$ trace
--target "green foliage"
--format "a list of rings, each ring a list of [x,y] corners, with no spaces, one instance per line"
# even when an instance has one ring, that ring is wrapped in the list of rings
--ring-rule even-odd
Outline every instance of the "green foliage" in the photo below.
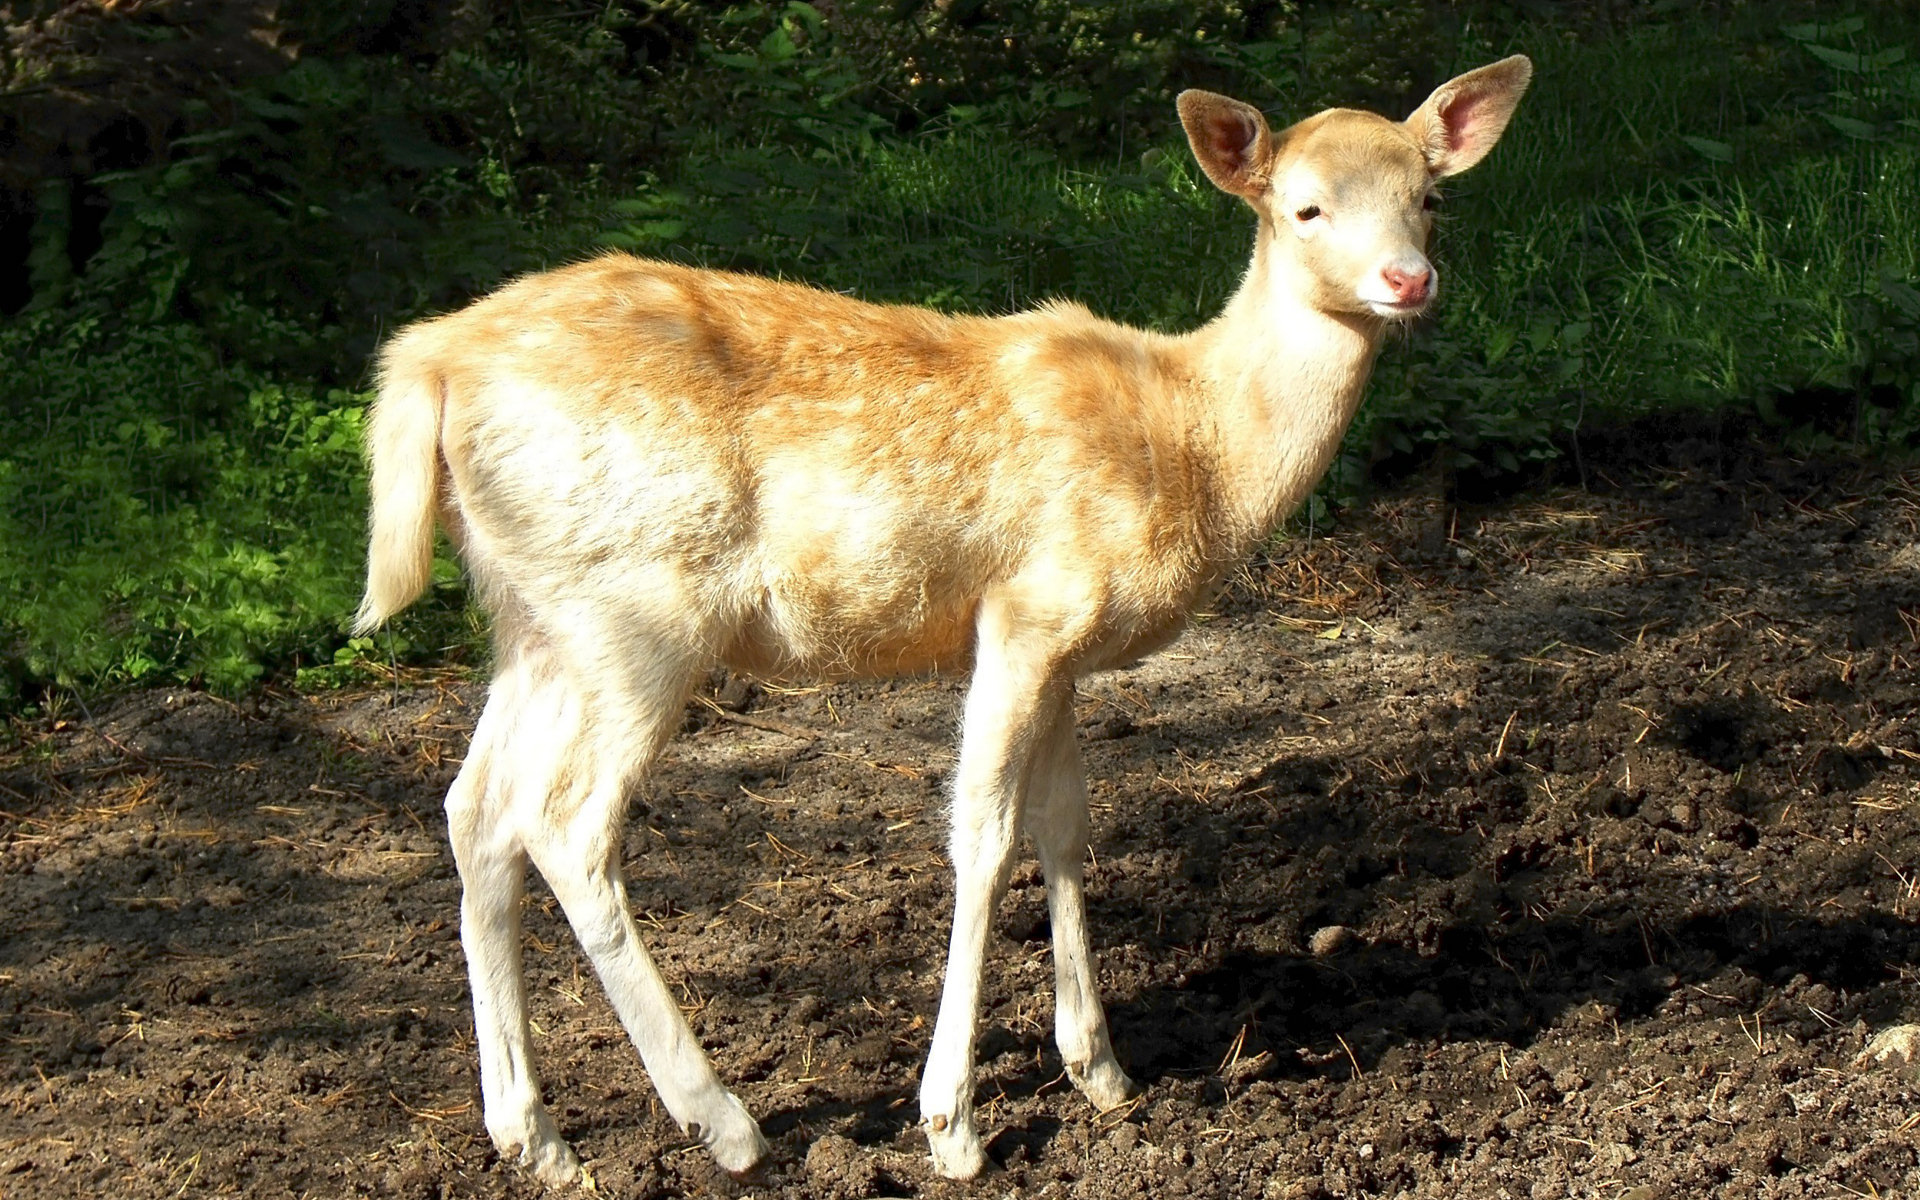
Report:
[[[7,330],[5,351],[20,367],[10,385],[36,398],[33,408],[9,407],[0,418],[0,515],[0,642],[18,672],[73,688],[165,677],[198,678],[221,688],[234,688],[260,674],[263,649],[335,631],[355,592],[363,494],[358,463],[361,398],[337,391],[324,396],[273,386],[222,362],[188,326],[176,324],[109,335],[94,320],[59,329],[40,319]],[[243,419],[221,411],[228,393],[244,395]]]
[[[1742,406],[1809,449],[1818,441],[1772,402],[1777,395],[1820,389],[1878,396],[1879,407],[1859,413],[1851,433],[1884,447],[1913,447],[1920,397],[1912,392],[1914,317],[1902,307],[1920,270],[1920,91],[1905,46],[1882,44],[1864,19],[1735,38],[1736,53],[1684,26],[1650,26],[1591,46],[1540,35],[1521,46],[1537,59],[1537,84],[1498,152],[1462,180],[1437,241],[1446,295],[1433,326],[1386,353],[1335,483],[1355,487],[1372,460],[1436,453],[1458,470],[1510,472],[1560,453],[1584,423],[1632,418],[1667,408]]]
[[[109,203],[100,246],[78,276],[69,269],[64,222],[44,219],[34,229],[32,312],[85,312],[106,318],[179,319],[193,323],[225,356],[263,363],[305,379],[356,383],[381,329],[422,308],[450,305],[491,287],[503,273],[536,265],[543,237],[561,224],[552,195],[524,193],[487,141],[479,155],[445,145],[433,137],[432,88],[408,76],[373,70],[366,62],[304,61],[259,90],[238,92],[224,122],[177,140],[172,161],[94,179]],[[40,199],[43,214],[62,211],[67,184],[55,182]],[[459,83],[468,77],[455,64],[444,72]],[[590,192],[591,178],[573,190]]]
[[[608,245],[706,264],[796,277],[873,299],[980,312],[1011,311],[1057,295],[1077,298],[1118,319],[1169,327],[1195,324],[1221,303],[1243,265],[1249,223],[1176,159],[1157,149],[1140,171],[1075,169],[1045,150],[1019,144],[995,128],[966,125],[904,143],[877,143],[862,151],[833,146],[806,153],[775,147],[720,150],[690,161],[676,186],[655,186],[613,207],[618,223],[603,236]]]
[[[606,133],[582,134],[585,111],[641,91],[608,67],[605,46],[556,47],[556,39],[489,32],[429,72],[369,56],[306,59],[273,80],[229,94],[225,112],[190,104],[199,129],[174,141],[172,158],[139,170],[42,185],[28,262],[34,298],[0,329],[0,356],[14,368],[0,379],[0,670],[18,686],[0,690],[0,707],[44,684],[88,689],[157,678],[189,679],[230,690],[269,670],[332,658],[358,593],[364,518],[358,427],[369,357],[383,330],[432,308],[450,307],[579,244],[591,228],[568,218],[600,195],[600,173],[591,162],[561,169],[539,165],[540,148],[606,150]],[[69,217],[76,185],[108,202],[98,246],[76,271]],[[539,120],[517,121],[512,112],[550,56],[570,59]],[[472,641],[453,601],[412,619],[424,642]]]

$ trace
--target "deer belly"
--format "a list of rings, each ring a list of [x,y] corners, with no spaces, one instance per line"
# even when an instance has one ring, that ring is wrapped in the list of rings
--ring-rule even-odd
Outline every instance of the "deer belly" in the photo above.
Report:
[[[730,667],[766,678],[853,678],[919,674],[966,667],[972,662],[977,602],[953,590],[937,588],[932,582],[873,579],[850,581],[827,572],[818,575],[790,574],[770,582],[723,656]]]

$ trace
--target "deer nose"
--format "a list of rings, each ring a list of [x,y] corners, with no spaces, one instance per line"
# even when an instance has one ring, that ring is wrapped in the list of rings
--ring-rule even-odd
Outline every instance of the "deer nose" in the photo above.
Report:
[[[1425,302],[1431,295],[1433,274],[1430,267],[1423,264],[1410,270],[1397,265],[1388,265],[1382,269],[1381,274],[1398,303],[1411,305]]]

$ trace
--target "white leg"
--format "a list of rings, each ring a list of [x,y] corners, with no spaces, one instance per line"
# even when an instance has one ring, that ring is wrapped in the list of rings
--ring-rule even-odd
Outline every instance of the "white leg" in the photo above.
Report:
[[[708,1148],[721,1167],[734,1174],[748,1173],[766,1157],[770,1148],[742,1103],[722,1084],[645,947],[629,909],[619,866],[629,785],[679,724],[687,673],[663,658],[651,677],[589,703],[574,688],[556,678],[553,785],[537,818],[529,812],[520,833],[528,854],[552,888],[667,1109],[688,1135]],[[523,754],[542,754],[529,737],[519,744]]]
[[[752,1171],[771,1149],[743,1104],[722,1084],[680,1010],[668,986],[645,949],[627,906],[623,882],[618,873],[619,841],[602,821],[583,815],[532,852],[604,985],[612,1004],[637,1049],[668,1112],[693,1139],[708,1147],[722,1168],[737,1175]],[[588,806],[604,813],[603,796],[594,796]]]
[[[451,842],[462,884],[461,931],[473,999],[485,1125],[497,1149],[552,1186],[577,1179],[580,1167],[543,1104],[532,1058],[521,950],[520,902],[524,889],[524,856],[504,816],[497,739],[502,729],[516,726],[518,702],[524,698],[509,671],[502,671],[475,733],[466,760],[445,801]]]
[[[486,1124],[496,1145],[550,1185],[577,1179],[580,1167],[540,1099],[532,1058],[520,948],[519,902],[524,886],[524,861],[530,856],[551,885],[670,1113],[731,1172],[744,1173],[765,1157],[768,1147],[745,1108],[721,1085],[638,935],[619,874],[620,839],[629,782],[653,757],[678,721],[685,675],[671,662],[657,670],[653,694],[627,693],[591,704],[548,647],[530,635],[499,639],[500,668],[464,768],[448,796],[450,830],[463,881],[462,932],[473,990]]]
[[[1011,849],[1038,735],[1058,687],[1037,664],[1020,659],[992,615],[983,615],[973,677],[966,703],[951,830],[951,854],[955,875],[955,913],[941,1004],[919,1094],[936,1170],[947,1178],[966,1179],[977,1175],[987,1160],[973,1117],[973,1067],[982,970],[993,912],[1006,887]]]
[[[1084,895],[1084,859],[1089,828],[1085,775],[1074,734],[1070,695],[1058,705],[1036,757],[1025,807],[1025,825],[1033,839],[1046,881],[1056,968],[1056,1038],[1069,1076],[1082,1093],[1102,1111],[1119,1106],[1137,1094],[1137,1088],[1120,1067],[1113,1052],[1097,987],[1097,977],[1086,921]]]

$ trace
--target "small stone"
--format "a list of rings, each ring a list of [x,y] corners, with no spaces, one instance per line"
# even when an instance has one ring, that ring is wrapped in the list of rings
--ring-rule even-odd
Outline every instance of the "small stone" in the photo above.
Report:
[[[1350,948],[1358,938],[1355,932],[1349,927],[1342,925],[1329,925],[1316,930],[1311,936],[1308,943],[1310,952],[1316,957],[1327,957],[1341,953]]]
[[[1865,1066],[1871,1063],[1884,1063],[1891,1059],[1897,1060],[1897,1066],[1920,1061],[1920,1024],[1903,1024],[1890,1027],[1875,1035],[1855,1061],[1855,1066]]]

